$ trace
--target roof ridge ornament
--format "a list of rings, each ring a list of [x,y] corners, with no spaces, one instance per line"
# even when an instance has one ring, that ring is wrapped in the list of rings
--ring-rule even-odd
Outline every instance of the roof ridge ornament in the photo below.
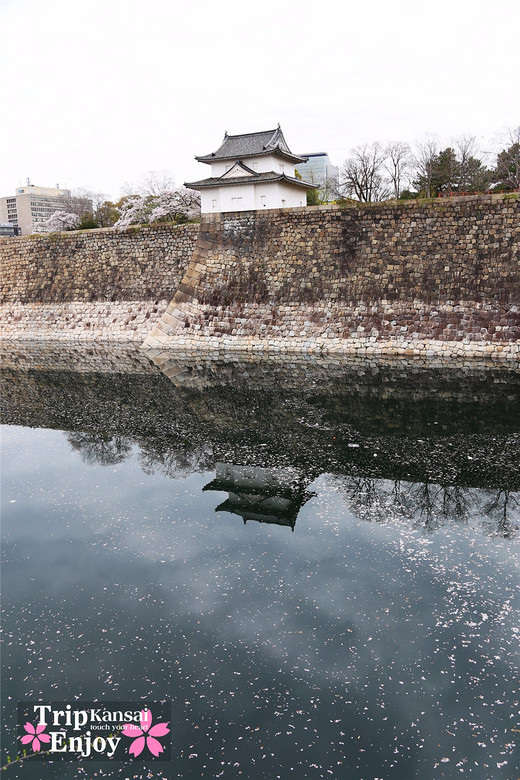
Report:
[[[268,141],[263,148],[266,149],[272,149],[279,148],[279,144],[277,143],[276,142],[277,137],[280,132],[280,126],[278,123],[278,127],[274,130],[272,135],[270,139]]]

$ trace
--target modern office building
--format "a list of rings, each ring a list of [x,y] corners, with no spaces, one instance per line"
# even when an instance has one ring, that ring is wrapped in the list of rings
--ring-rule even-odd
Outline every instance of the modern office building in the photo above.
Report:
[[[16,236],[21,234],[19,228],[9,223],[0,222],[0,237],[8,236],[6,237]]]
[[[6,222],[20,229],[22,235],[29,235],[38,231],[39,227],[54,213],[61,210],[65,211],[70,210],[70,205],[72,198],[70,190],[55,188],[38,187],[28,182],[25,186],[17,187],[14,196],[0,197],[0,222]]]
[[[338,181],[339,172],[338,167],[331,164],[327,153],[322,152],[318,153],[308,153],[300,155],[303,158],[307,158],[306,162],[297,164],[296,169],[303,179],[319,187],[319,191],[320,199],[326,202],[330,202],[337,197]]]

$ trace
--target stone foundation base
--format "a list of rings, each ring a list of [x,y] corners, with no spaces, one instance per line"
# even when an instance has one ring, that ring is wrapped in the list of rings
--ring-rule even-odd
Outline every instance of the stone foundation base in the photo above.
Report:
[[[93,302],[74,302],[46,304],[40,303],[29,304],[15,303],[0,305],[1,339],[5,340],[54,341],[58,340],[75,341],[95,341],[142,342],[168,306],[168,300],[157,301]]]
[[[150,358],[173,351],[178,355],[192,355],[197,352],[236,353],[253,354],[257,353],[275,355],[286,354],[331,355],[355,357],[392,357],[421,358],[429,361],[438,358],[443,362],[455,359],[460,360],[480,359],[486,362],[493,361],[507,362],[512,370],[520,366],[520,343],[490,343],[473,341],[403,340],[348,339],[350,340],[316,338],[306,341],[299,340],[263,339],[251,337],[225,336],[220,338],[204,336],[195,337],[191,335],[186,337],[176,335],[153,344],[150,336],[143,347]]]

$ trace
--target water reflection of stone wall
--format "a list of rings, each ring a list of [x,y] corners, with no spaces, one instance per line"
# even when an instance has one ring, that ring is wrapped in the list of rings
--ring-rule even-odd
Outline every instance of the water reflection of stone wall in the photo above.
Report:
[[[420,505],[421,524],[429,530],[448,522],[463,522],[476,511],[502,537],[514,532],[520,477],[520,374],[491,368],[418,368],[416,363],[319,360],[308,359],[232,361],[228,359],[180,360],[163,363],[164,372],[139,358],[132,362],[130,354],[99,350],[92,355],[93,370],[73,371],[74,350],[67,371],[65,357],[50,353],[46,366],[45,353],[35,348],[32,361],[27,354],[17,369],[14,354],[3,362],[2,422],[10,424],[66,430],[70,444],[87,462],[113,465],[124,461],[135,447],[145,472],[159,471],[171,476],[215,469],[218,462],[241,473],[242,467],[273,474],[276,500],[289,498],[276,487],[275,474],[298,473],[300,496],[320,474],[333,474],[337,489],[348,498],[353,513],[370,521],[390,520],[401,506],[401,518]],[[229,503],[229,511],[251,513],[253,504],[251,499]]]

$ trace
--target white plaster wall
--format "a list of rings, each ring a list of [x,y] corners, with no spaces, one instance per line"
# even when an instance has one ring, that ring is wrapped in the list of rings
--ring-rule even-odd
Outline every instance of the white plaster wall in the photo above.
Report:
[[[257,210],[277,208],[281,208],[280,187],[276,181],[271,183],[259,184],[255,184],[255,204],[254,208]],[[262,201],[265,197],[265,203]]]
[[[260,210],[274,208],[274,202],[277,197],[277,193],[275,185],[269,184],[255,185],[255,209]]]
[[[202,213],[271,209],[276,208],[292,208],[306,205],[306,191],[302,188],[296,188],[284,183],[272,182],[271,183],[230,186],[201,190],[201,209]],[[231,199],[241,197],[241,202],[238,204]]]
[[[220,189],[220,212],[230,211],[255,210],[255,189],[254,185],[237,185],[235,186],[227,186]],[[240,203],[233,200],[240,198]]]
[[[201,197],[201,213],[214,213],[220,211],[220,207],[219,188],[212,188],[210,189],[204,189],[200,191]]]
[[[306,197],[306,190],[302,187],[295,187],[283,182],[278,184],[280,202],[279,207],[289,208],[305,206],[307,202]],[[282,200],[286,200],[285,204],[282,203]]]
[[[294,176],[295,167],[288,161],[274,155],[245,158],[242,161],[245,165],[258,172],[273,172],[280,173],[280,164],[284,166],[284,173],[290,176]],[[227,170],[234,165],[235,161],[223,162],[219,161],[210,164],[211,172],[210,177],[221,177]]]
[[[234,165],[236,161],[228,161],[222,162],[214,162],[210,164],[210,172],[208,175],[212,177],[219,177],[221,176]]]

